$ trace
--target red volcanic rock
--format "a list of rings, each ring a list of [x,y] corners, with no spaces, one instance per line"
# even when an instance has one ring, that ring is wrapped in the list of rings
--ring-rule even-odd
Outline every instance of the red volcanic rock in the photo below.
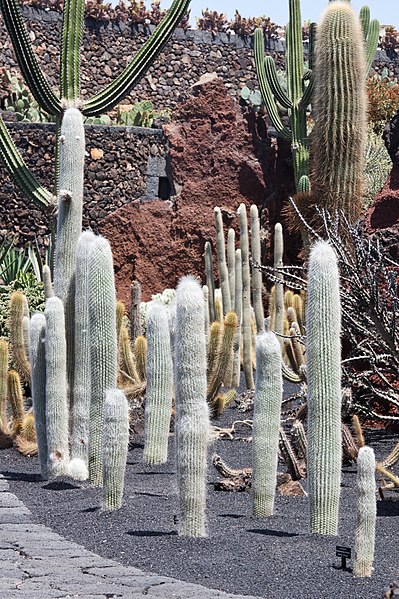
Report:
[[[261,204],[265,195],[265,187],[261,168],[254,152],[251,138],[239,107],[228,94],[224,84],[218,79],[196,87],[194,96],[181,105],[174,115],[174,122],[164,127],[169,141],[171,162],[174,182],[178,193],[173,202],[157,200],[143,203],[135,202],[120,209],[100,222],[99,231],[110,241],[113,250],[118,297],[128,305],[130,282],[134,277],[141,282],[144,302],[154,293],[160,292],[166,287],[174,287],[182,275],[195,273],[204,281],[203,253],[205,242],[214,240],[213,208],[220,205],[226,227],[239,224],[234,216],[239,204],[243,202],[248,206],[252,203]]]
[[[376,197],[372,205],[366,214],[364,220],[367,233],[373,233],[379,230],[391,228],[399,228],[399,161],[393,167],[391,174],[382,190]]]

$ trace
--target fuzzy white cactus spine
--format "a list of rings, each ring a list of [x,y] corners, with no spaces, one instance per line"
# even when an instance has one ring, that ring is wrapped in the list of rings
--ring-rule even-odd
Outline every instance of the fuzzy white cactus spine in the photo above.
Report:
[[[275,286],[274,307],[274,316],[273,320],[275,332],[279,335],[283,335],[284,331],[284,286],[283,284],[284,278],[282,273],[276,272],[275,275],[280,282],[276,282]],[[284,250],[282,224],[278,223],[275,225],[274,238],[274,267],[277,269],[283,267],[283,252]],[[280,344],[283,344],[283,340],[280,336]]]
[[[255,316],[257,333],[264,331],[264,314],[262,298],[262,271],[258,268],[252,267],[252,290],[253,304]],[[251,227],[251,253],[253,263],[261,264],[260,224],[257,205],[251,205],[250,209]]]
[[[31,389],[36,435],[38,447],[38,456],[42,478],[47,478],[48,466],[47,436],[46,427],[46,358],[45,347],[46,325],[46,318],[44,314],[40,313],[36,313],[32,315],[30,323],[30,354],[31,376]]]
[[[243,348],[243,367],[247,389],[254,389],[254,383],[252,366],[251,345],[251,305],[250,300],[251,288],[249,256],[248,225],[246,207],[242,202],[239,207],[237,213],[239,218],[240,230],[240,244],[242,263],[242,326]]]
[[[376,518],[377,506],[376,502],[375,461],[374,451],[369,446],[360,447],[357,462],[357,491],[358,495],[357,510],[357,521],[355,539],[355,554],[354,575],[358,577],[368,577],[372,576],[374,555]]]
[[[48,474],[50,478],[67,473],[69,458],[67,387],[66,347],[64,305],[60,298],[55,296],[46,300],[45,315],[46,324],[45,345],[46,377],[46,398],[45,402],[46,408],[47,448],[48,454]]]
[[[273,332],[257,335],[256,348],[256,359],[257,365],[253,425],[253,512],[255,516],[265,517],[273,514],[275,492],[277,481],[277,473],[279,434],[282,390],[281,348],[277,338]]]
[[[91,396],[91,380],[89,324],[89,275],[90,253],[96,236],[91,231],[85,231],[80,236],[78,241],[76,257],[75,300],[75,344],[74,387],[73,392],[74,400],[72,408],[71,429],[71,460],[80,472],[79,479],[88,479],[89,445],[90,404]]]
[[[216,241],[219,275],[219,283],[221,290],[224,315],[225,314],[230,311],[231,307],[230,291],[228,269],[226,259],[226,253],[224,232],[221,211],[219,207],[214,207],[214,217],[216,232]]]
[[[190,537],[206,537],[205,515],[206,497],[206,458],[210,427],[209,418],[209,411],[206,399],[207,384],[206,377],[206,348],[204,330],[204,310],[202,288],[193,277],[184,277],[177,286],[176,307],[176,341],[175,388],[176,420],[175,428],[176,444],[177,476],[180,513],[179,524],[179,535]]]
[[[83,177],[85,153],[85,138],[82,113],[76,108],[67,108],[64,113],[61,126],[60,147],[60,188],[58,206],[57,228],[54,273],[54,294],[62,300],[64,304],[66,328],[67,355],[68,397],[68,406],[72,405],[73,378],[74,370],[74,316],[76,251],[78,241],[82,228],[83,192]]]
[[[149,307],[147,314],[147,326],[146,330],[147,336],[146,390],[145,413],[145,439],[143,459],[146,464],[160,464],[167,462],[168,450],[168,440],[172,408],[173,384],[172,358],[170,344],[167,310],[160,302],[152,302]]]
[[[129,436],[128,402],[122,390],[116,389],[111,389],[106,391],[106,396],[104,404],[104,427],[103,450],[103,480],[104,482],[103,491],[102,511],[118,510],[122,504]]]
[[[116,300],[112,253],[109,243],[104,237],[96,236],[93,242],[90,254],[89,267],[89,319],[91,371],[91,393],[89,447],[89,475],[90,483],[94,486],[102,486],[102,450],[103,424],[103,410],[106,391],[117,387],[117,346],[116,323]]]
[[[340,341],[341,317],[338,268],[336,255],[332,247],[326,241],[319,241],[313,247],[310,254],[308,272],[307,340],[308,424],[308,470],[310,513],[310,528],[312,532],[328,535],[338,535],[338,526],[342,455],[341,442],[341,345]]]

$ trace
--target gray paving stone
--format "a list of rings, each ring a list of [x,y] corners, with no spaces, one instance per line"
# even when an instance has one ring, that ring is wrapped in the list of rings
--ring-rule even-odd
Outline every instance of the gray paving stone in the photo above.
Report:
[[[29,521],[29,511],[22,512],[20,508],[8,508],[6,509],[0,509],[0,525],[10,523]]]
[[[25,510],[27,510],[29,514],[30,512],[24,505],[16,496],[9,492],[3,492],[1,493],[0,494],[0,509],[4,508],[15,507],[21,507]]]

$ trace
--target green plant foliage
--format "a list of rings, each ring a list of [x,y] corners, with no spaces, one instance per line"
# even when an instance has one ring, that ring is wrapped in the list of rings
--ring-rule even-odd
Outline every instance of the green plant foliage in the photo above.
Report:
[[[170,111],[166,110],[156,112],[152,103],[150,100],[144,100],[134,104],[130,111],[122,110],[120,106],[118,108],[116,123],[117,125],[128,126],[148,127],[152,127],[155,119],[162,117],[165,118],[170,118]]]
[[[381,136],[376,133],[371,125],[369,125],[365,154],[365,208],[369,207],[373,201],[376,195],[382,188],[387,180],[392,168],[392,162]]]
[[[25,275],[23,282],[15,280],[6,285],[0,285],[0,337],[4,337],[8,338],[9,334],[10,299],[13,292],[17,290],[22,290],[27,298],[29,307],[31,312],[39,312],[44,311],[45,301],[43,284],[37,280],[33,274],[29,272]]]
[[[18,122],[49,122],[54,120],[51,116],[44,112],[36,101],[35,101],[28,88],[17,74],[12,74],[10,70],[5,70],[2,79],[2,87],[7,89],[7,95],[3,95],[0,103],[0,107],[5,111],[14,113]]]

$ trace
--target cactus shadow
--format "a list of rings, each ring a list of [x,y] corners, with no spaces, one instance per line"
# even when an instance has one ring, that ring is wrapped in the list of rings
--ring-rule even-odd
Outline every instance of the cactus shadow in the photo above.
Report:
[[[386,499],[382,501],[377,501],[377,517],[395,517],[399,516],[399,497],[395,499]]]
[[[76,489],[80,489],[80,485],[75,485],[71,483],[63,481],[53,481],[49,483],[48,483],[41,488],[48,490],[60,491]]]
[[[283,538],[288,538],[300,536],[299,533],[291,533],[284,531],[280,531],[269,529],[262,529],[256,528],[254,529],[247,529],[247,532],[251,532],[257,534],[261,534],[267,536],[273,536]]]
[[[236,519],[245,518],[246,516],[242,514],[233,514],[228,513],[224,514],[219,514],[219,517],[224,518],[229,518]]]
[[[41,474],[29,473],[18,472],[6,471],[1,471],[1,475],[2,474],[6,480],[16,481],[31,482],[43,482],[43,478],[42,478]]]
[[[127,534],[134,537],[156,537],[171,536],[175,536],[177,535],[177,531],[173,530],[174,531],[163,531],[143,530],[131,530],[126,533]]]

